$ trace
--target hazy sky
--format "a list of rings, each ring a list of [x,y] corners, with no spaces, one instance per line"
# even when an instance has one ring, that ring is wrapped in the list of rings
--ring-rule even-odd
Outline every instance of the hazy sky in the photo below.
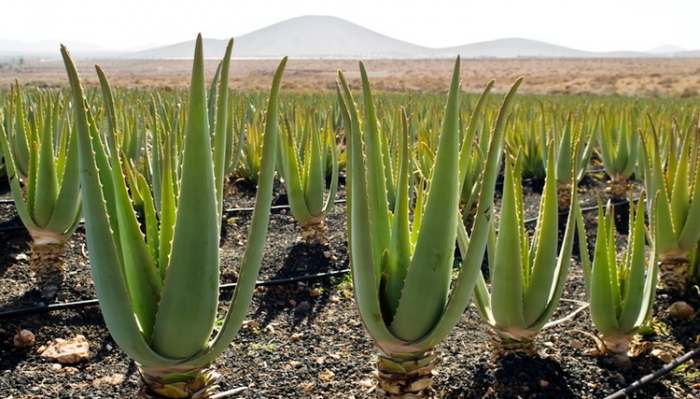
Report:
[[[3,17],[0,26],[0,39],[31,41],[54,41],[91,43],[109,49],[130,49],[170,43],[191,39],[200,31],[207,37],[223,38],[240,35],[284,19],[307,14],[317,14],[338,16],[390,36],[422,45],[440,47],[506,37],[521,37],[545,41],[586,50],[644,50],[666,44],[678,45],[690,49],[700,49],[700,0],[452,0],[403,1],[375,0],[253,0],[247,1],[213,0],[3,0],[0,5]]]

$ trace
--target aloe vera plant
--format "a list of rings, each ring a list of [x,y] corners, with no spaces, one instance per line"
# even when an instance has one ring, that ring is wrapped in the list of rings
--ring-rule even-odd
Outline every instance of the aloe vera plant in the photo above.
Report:
[[[678,293],[685,291],[690,281],[689,256],[700,239],[700,174],[698,167],[700,160],[700,129],[696,126],[689,129],[683,134],[679,144],[668,143],[666,163],[662,164],[662,153],[656,132],[652,131],[649,142],[644,144],[644,169],[646,190],[649,197],[649,209],[651,213],[652,227],[656,251],[660,261],[660,282],[663,287]]]
[[[617,253],[613,209],[609,204],[604,214],[601,206],[598,213],[598,224],[593,261],[592,265],[588,254],[584,228],[581,219],[579,223],[579,238],[582,248],[582,263],[586,277],[592,322],[601,336],[600,353],[612,355],[621,365],[629,362],[627,353],[633,336],[636,332],[650,317],[654,300],[658,268],[655,259],[654,251],[651,251],[646,261],[645,244],[644,203],[642,198],[635,207],[630,207],[630,233],[627,248],[619,260]]]
[[[601,116],[601,120],[597,131],[598,143],[598,153],[603,162],[604,167],[610,179],[607,189],[613,199],[625,199],[629,190],[629,180],[636,170],[638,160],[641,155],[640,140],[636,127],[636,113],[625,111],[617,115],[605,117]]]
[[[76,134],[64,123],[61,105],[59,99],[45,98],[41,109],[35,115],[35,122],[29,127],[25,127],[24,107],[18,86],[15,93],[17,124],[13,135],[6,131],[0,123],[0,148],[4,155],[13,198],[18,215],[32,238],[31,249],[31,267],[37,278],[42,297],[48,301],[55,296],[63,281],[65,243],[74,231],[80,219],[80,184]]]
[[[569,209],[570,198],[570,194],[573,188],[577,186],[584,176],[592,154],[592,140],[593,136],[592,132],[588,133],[583,131],[583,129],[574,132],[574,126],[573,117],[569,115],[560,135],[555,131],[554,138],[556,146],[556,165],[555,169],[557,181],[557,190],[559,201],[559,207],[562,209]]]
[[[470,242],[467,246],[461,272],[452,283],[453,261],[457,230],[465,230],[460,220],[458,208],[465,166],[461,162],[458,124],[460,63],[458,58],[455,64],[434,165],[429,181],[425,201],[417,199],[412,224],[409,220],[409,176],[408,133],[406,128],[401,136],[399,170],[394,209],[389,209],[384,168],[373,98],[364,65],[360,63],[364,109],[364,122],[361,127],[358,110],[343,75],[339,72],[338,96],[350,140],[348,147],[348,234],[355,299],[366,329],[380,351],[377,364],[380,388],[389,396],[420,395],[430,389],[436,357],[434,348],[452,329],[468,304],[485,249],[488,230],[488,209],[493,198],[495,182],[504,140],[503,126],[514,94],[521,81],[517,81],[505,99],[494,127],[479,196],[479,204]]]
[[[498,350],[532,353],[534,349],[534,338],[547,323],[558,305],[569,268],[575,230],[576,215],[578,211],[576,190],[572,188],[570,210],[561,248],[557,256],[558,226],[558,206],[553,147],[550,143],[545,183],[535,233],[530,244],[524,222],[522,191],[518,161],[506,160],[503,195],[498,233],[492,228],[488,244],[489,274],[492,283],[490,292],[483,276],[480,273],[475,292],[475,296],[479,311],[494,332],[495,343]]]
[[[313,129],[314,123],[303,132],[297,133],[288,121],[286,128],[282,130],[280,142],[280,169],[287,191],[287,195],[291,212],[296,221],[300,224],[302,241],[312,244],[326,244],[328,239],[324,220],[325,216],[333,207],[338,183],[338,168],[336,142],[332,129]],[[332,172],[327,196],[326,192],[326,177],[325,170],[330,158]]]
[[[87,241],[93,279],[105,322],[114,340],[137,365],[149,394],[173,398],[205,398],[214,388],[216,373],[208,368],[212,361],[229,346],[241,324],[253,294],[267,231],[277,148],[278,93],[286,58],[282,60],[274,76],[268,106],[258,193],[236,291],[219,327],[217,320],[219,273],[219,238],[222,208],[221,199],[225,147],[225,118],[218,112],[211,139],[204,79],[202,40],[200,34],[196,41],[179,186],[174,185],[172,163],[163,170],[163,186],[159,214],[154,218],[153,201],[146,200],[145,237],[142,233],[130,200],[122,165],[124,161],[123,151],[114,139],[114,111],[110,88],[103,73],[99,73],[107,116],[107,146],[103,141],[90,111],[85,105],[84,93],[74,64],[65,48],[61,50],[70,83],[76,122]],[[226,108],[228,78],[221,78],[217,101],[221,107]],[[233,41],[227,47],[221,74],[227,73]]]

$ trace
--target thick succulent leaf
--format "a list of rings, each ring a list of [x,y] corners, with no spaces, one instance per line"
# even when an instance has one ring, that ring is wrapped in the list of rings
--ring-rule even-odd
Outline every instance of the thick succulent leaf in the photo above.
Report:
[[[322,215],[324,203],[325,179],[325,174],[324,172],[325,166],[321,152],[320,133],[315,131],[311,133],[310,143],[311,151],[307,155],[309,164],[308,173],[305,180],[306,185],[305,190],[305,201],[311,215],[317,217]]]
[[[382,292],[382,300],[387,311],[386,319],[390,324],[396,312],[402,292],[407,270],[411,261],[411,250],[409,216],[409,181],[408,124],[404,110],[402,108],[402,125],[400,163],[394,212],[393,211],[391,238],[388,254],[388,263],[385,270],[384,288]]]
[[[35,231],[40,231],[39,226],[35,223],[30,211],[27,201],[23,195],[23,190],[20,184],[17,172],[18,170],[15,163],[13,154],[9,149],[8,137],[4,127],[0,124],[0,151],[4,156],[7,169],[6,171],[10,184],[11,193],[15,206],[15,208],[23,224],[30,232]]]
[[[463,185],[467,172],[471,155],[470,155],[474,145],[474,139],[477,127],[480,121],[483,108],[489,93],[496,81],[489,81],[472,111],[467,129],[462,142],[460,152],[460,184]]]
[[[13,152],[15,160],[16,170],[20,176],[25,177],[29,175],[30,151],[27,128],[25,122],[26,120],[24,102],[19,87],[19,83],[17,83],[15,93],[15,128],[12,137],[11,145],[13,146]]]
[[[365,111],[365,127],[364,141],[366,153],[366,170],[367,192],[369,203],[369,217],[363,221],[369,224],[373,232],[372,247],[372,252],[375,262],[379,262],[384,251],[388,246],[390,235],[389,213],[385,175],[379,171],[384,171],[384,164],[382,156],[381,143],[375,110],[369,82],[364,65],[360,62],[360,68],[362,83],[363,100]],[[376,280],[379,282],[379,275]]]
[[[572,163],[574,151],[572,150],[573,146],[572,134],[572,116],[569,114],[561,139],[559,140],[556,158],[556,178],[559,183],[570,183],[573,181],[572,177],[573,168]]]
[[[288,201],[290,205],[291,213],[298,222],[303,223],[312,218],[306,202],[304,190],[302,183],[301,173],[296,145],[292,132],[288,130],[286,132],[281,129],[280,134],[280,164],[279,168],[281,171],[286,185]]]
[[[625,282],[624,296],[621,305],[621,310],[619,318],[619,326],[622,332],[631,332],[635,327],[640,315],[645,313],[643,306],[646,299],[644,296],[645,274],[645,241],[644,218],[644,201],[641,197],[638,203],[636,212],[630,211],[631,215],[630,221],[632,228],[628,250],[629,256],[628,273]]]
[[[379,347],[387,353],[391,353],[393,348],[400,347],[404,343],[390,332],[383,318],[379,297],[379,261],[374,259],[372,241],[376,232],[368,222],[370,216],[366,175],[366,165],[363,156],[361,134],[356,106],[346,81],[342,73],[338,72],[338,84],[341,92],[339,98],[340,104],[348,112],[344,112],[346,126],[349,126],[349,137],[350,141],[348,154],[352,156],[349,162],[349,176],[351,180],[348,199],[350,208],[348,215],[349,241],[353,289],[356,303],[366,329]]]
[[[611,266],[607,255],[608,247],[612,244],[608,242],[607,225],[610,219],[604,215],[602,209],[599,209],[598,216],[598,225],[593,264],[591,272],[590,305],[591,316],[594,326],[604,335],[613,335],[619,331],[619,325],[617,317],[619,309],[615,305],[614,293],[611,286]]]
[[[116,143],[112,154],[111,173],[110,180],[104,185],[112,185],[115,195],[116,218],[114,222],[120,227],[118,239],[121,244],[122,259],[128,287],[131,294],[134,311],[146,338],[150,339],[154,322],[161,286],[161,281],[152,258],[140,229],[139,223],[130,198],[120,158],[121,151]],[[109,100],[111,96],[111,89],[104,73],[98,73],[103,92],[108,115],[114,115],[113,102]],[[116,131],[109,130],[107,136],[112,137],[111,142],[115,143]],[[114,124],[108,124],[108,128],[115,128]]]
[[[213,158],[205,92],[202,40],[199,34],[196,43],[183,157],[182,172],[171,255],[153,332],[153,345],[158,352],[173,358],[189,358],[204,348],[213,330],[218,302],[219,270],[219,224],[213,166]]]
[[[491,301],[493,315],[497,327],[505,329],[512,327],[525,327],[524,305],[523,250],[521,244],[520,223],[517,206],[515,184],[520,184],[520,179],[514,177],[514,167],[510,162],[506,162],[505,175],[503,186],[503,195],[501,209],[501,217],[498,232],[495,255],[495,263],[491,280],[492,284]]]
[[[700,240],[700,213],[700,171],[698,171],[698,160],[692,164],[695,170],[694,177],[690,187],[692,191],[692,196],[689,200],[690,204],[684,224],[680,233],[678,244],[680,248],[688,250]]]
[[[505,97],[498,113],[489,144],[476,213],[472,233],[469,244],[460,273],[455,281],[442,317],[429,333],[413,344],[415,348],[422,350],[432,348],[446,337],[460,318],[470,301],[473,289],[480,272],[490,227],[489,219],[495,190],[495,184],[504,144],[505,128],[505,123],[509,114],[514,96],[522,82],[522,78],[518,78]],[[463,223],[457,223],[459,229],[466,229]]]
[[[673,226],[675,232],[680,233],[686,223],[686,219],[688,215],[690,198],[689,180],[688,175],[689,150],[686,141],[683,146],[674,175],[669,177],[673,180],[673,184],[670,188],[671,212]]]
[[[160,222],[158,243],[159,247],[158,252],[158,267],[160,274],[161,280],[165,280],[166,273],[169,265],[175,229],[176,215],[176,184],[174,181],[174,161],[171,151],[167,150],[164,155],[160,201]],[[166,137],[166,143],[171,142]],[[154,198],[156,205],[158,200]]]
[[[231,302],[227,310],[222,328],[207,348],[187,363],[197,367],[208,365],[220,354],[228,348],[244,319],[253,294],[262,259],[267,232],[273,191],[273,181],[276,168],[275,161],[277,156],[278,128],[279,89],[287,58],[285,57],[278,66],[274,76],[267,109],[261,168],[259,177],[255,205],[245,251],[240,269],[240,277]]]
[[[656,247],[660,255],[668,254],[677,250],[678,246],[678,237],[672,223],[672,216],[670,206],[670,202],[664,188],[661,188],[656,194],[654,210],[655,214],[653,220],[655,239],[656,237]]]
[[[216,117],[213,150],[215,185],[217,192],[217,200],[218,220],[222,221],[223,201],[224,189],[223,191],[226,157],[226,151],[230,144],[227,140],[229,105],[229,92],[228,87],[230,62],[233,45],[233,39],[230,39],[227,45],[224,57],[219,68],[220,77],[216,107]],[[214,101],[210,95],[209,102]]]
[[[81,187],[84,207],[85,225],[92,275],[97,295],[105,322],[115,342],[133,359],[145,367],[160,367],[175,364],[175,360],[168,359],[159,355],[150,348],[135,317],[123,270],[120,263],[120,259],[110,224],[110,219],[101,187],[101,181],[90,135],[94,133],[89,127],[83,92],[75,67],[66,49],[62,46],[61,51],[70,82],[72,96],[74,107],[79,148]]]
[[[337,194],[339,170],[338,155],[338,150],[335,141],[335,135],[330,140],[331,167],[331,177],[330,186],[324,207],[323,213],[325,214],[329,213],[332,209],[334,205],[335,199]]]
[[[580,211],[578,202],[576,189],[572,187],[571,202],[571,209],[568,216],[563,241],[557,260],[557,266],[554,273],[556,277],[556,281],[552,285],[549,291],[549,296],[546,308],[538,320],[529,327],[531,330],[538,331],[544,327],[558,306],[563,291],[571,261],[571,257],[573,246],[573,241],[576,228],[576,218]]]
[[[588,239],[586,231],[586,227],[580,207],[577,207],[576,221],[578,242],[581,262],[581,266],[583,270],[584,281],[587,297],[590,295],[590,290],[591,270],[592,268],[589,251]]]
[[[78,145],[77,134],[72,133],[68,139],[69,144],[65,155],[66,161],[60,189],[57,196],[53,213],[46,227],[50,231],[66,233],[70,230],[70,226],[75,225],[80,218],[80,205],[81,201],[80,190],[80,177],[78,153]]]
[[[540,206],[536,231],[533,243],[534,253],[534,258],[530,280],[525,293],[524,306],[524,316],[527,324],[532,323],[540,317],[549,300],[552,286],[556,281],[558,277],[555,273],[557,269],[558,214],[557,185],[557,178],[560,174],[555,175],[554,155],[552,146],[547,164],[547,175]]]
[[[458,127],[459,105],[460,61],[458,57],[455,64],[437,152],[421,227],[396,313],[391,325],[391,330],[398,336],[407,341],[419,339],[430,331],[441,317],[447,300],[450,285],[455,244],[460,188],[459,175],[459,131]]]
[[[46,226],[49,222],[54,210],[55,203],[59,188],[54,161],[54,139],[51,125],[47,119],[45,124],[39,146],[39,153],[34,156],[38,156],[37,167],[36,180],[28,183],[35,186],[36,193],[32,207],[32,212],[35,222],[40,226]]]

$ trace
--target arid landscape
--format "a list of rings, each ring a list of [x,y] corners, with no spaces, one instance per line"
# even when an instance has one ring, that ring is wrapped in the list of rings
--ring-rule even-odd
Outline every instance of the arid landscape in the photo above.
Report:
[[[469,92],[480,91],[487,80],[496,79],[496,91],[504,91],[517,76],[525,76],[525,82],[520,92],[534,94],[576,94],[641,96],[645,97],[666,96],[692,97],[700,95],[700,58],[618,59],[552,59],[525,58],[521,59],[463,59],[462,87]],[[78,60],[78,67],[87,84],[97,85],[93,65],[100,64],[109,75],[113,86],[136,88],[151,87],[187,87],[191,70],[191,60],[133,60],[121,59],[99,60]],[[447,86],[452,59],[385,60],[370,59],[365,62],[376,90],[395,92],[400,91],[444,91]],[[307,59],[290,59],[283,85],[284,90],[302,91],[315,90],[334,90],[337,69],[343,70],[354,84],[360,79],[356,60]],[[6,88],[17,80],[24,85],[53,87],[68,85],[63,64],[58,60],[30,60],[22,62],[0,64],[0,87]],[[233,88],[240,90],[265,90],[279,60],[233,59],[231,67],[231,83]],[[213,75],[218,61],[212,59],[205,62],[208,77]]]
[[[26,0],[5,2],[0,27],[0,399],[268,399],[649,399],[700,399],[700,27],[699,0],[558,2],[554,0],[469,2],[356,0],[352,2],[262,0],[254,2]]]

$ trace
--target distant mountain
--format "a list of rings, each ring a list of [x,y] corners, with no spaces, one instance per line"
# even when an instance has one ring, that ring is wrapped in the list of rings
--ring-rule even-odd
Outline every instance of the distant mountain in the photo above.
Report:
[[[556,58],[632,58],[655,57],[700,57],[700,49],[689,51],[676,46],[664,45],[645,52],[626,51],[600,52],[586,51],[539,41],[520,38],[507,38],[480,42],[445,48],[429,48],[392,38],[343,19],[331,16],[318,16],[308,15],[285,20],[235,38],[234,58],[278,58],[285,55],[295,58],[394,58],[398,59],[455,57],[458,53],[464,58],[515,58],[519,57]],[[147,49],[117,52],[82,43],[67,43],[75,57],[89,57],[149,59],[192,58],[195,41],[186,41],[175,44]],[[58,43],[47,42],[29,43],[0,40],[0,56],[49,56],[58,57]],[[207,38],[204,42],[205,58],[222,58],[227,40]]]
[[[678,46],[667,44],[660,46],[656,47],[646,51],[651,54],[662,55],[666,55],[680,53],[687,51],[687,49]]]
[[[0,39],[0,56],[29,57],[60,57],[59,48],[60,43],[53,41],[45,41],[29,42],[12,40]],[[81,57],[109,57],[118,56],[122,54],[121,52],[109,50],[93,44],[80,42],[66,42],[66,46],[70,49],[72,54]]]
[[[465,58],[482,58],[486,57],[493,58],[541,57],[552,58],[579,58],[590,57],[593,53],[539,41],[519,38],[506,38],[496,40],[473,43],[460,46],[441,49],[436,51],[438,55],[445,56],[452,56],[458,54]]]
[[[666,46],[647,52],[621,51],[609,52],[590,52],[539,41],[520,38],[509,38],[480,42],[445,48],[432,48],[420,46],[386,36],[340,18],[329,16],[303,16],[283,21],[235,38],[234,57],[241,58],[277,58],[285,55],[295,58],[436,58],[453,57],[458,54],[465,58],[509,58],[526,57],[557,58],[637,58],[644,57],[677,56],[682,49],[670,46]],[[187,41],[167,46],[155,48],[129,54],[129,58],[191,58],[195,41]],[[205,57],[222,57],[226,44],[226,40],[204,39]]]
[[[340,18],[329,16],[303,16],[286,20],[235,38],[234,56],[241,58],[279,57],[283,55],[300,58],[413,58],[430,56],[432,49],[391,38]],[[134,53],[129,56],[136,58],[192,58],[194,40],[166,46]],[[204,45],[205,57],[222,57],[225,49],[227,40],[205,39]]]

